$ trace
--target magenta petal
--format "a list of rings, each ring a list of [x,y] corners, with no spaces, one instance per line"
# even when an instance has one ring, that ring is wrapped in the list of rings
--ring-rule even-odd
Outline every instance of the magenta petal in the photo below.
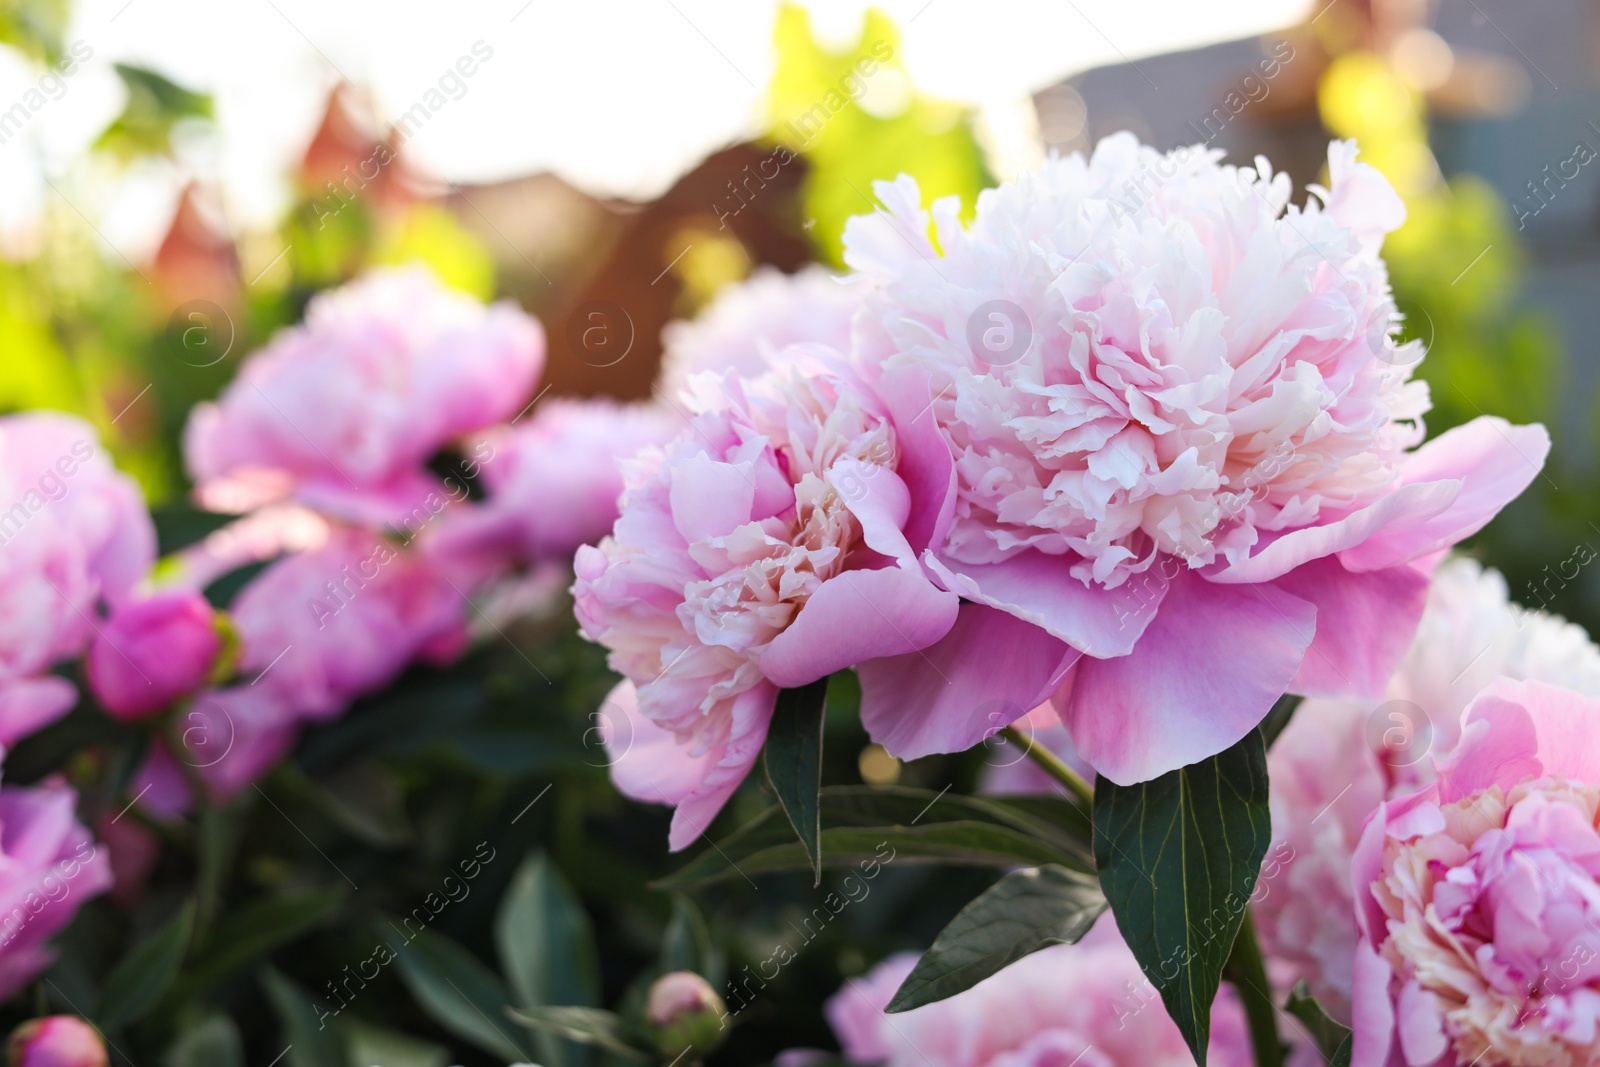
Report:
[[[857,667],[862,686],[861,717],[870,737],[900,759],[967,750],[1038,705],[1056,688],[1080,654],[1042,630],[996,609],[970,603],[961,605],[957,621],[941,641],[917,653],[867,661]]]
[[[1388,683],[1411,642],[1423,612],[1430,582],[1426,573],[1409,565],[1362,573],[1351,573],[1334,557],[1309,562],[1272,583],[1280,589],[1316,606],[1316,635],[1288,690],[1307,697],[1381,701]]]
[[[1030,550],[999,564],[961,564],[926,554],[923,561],[950,590],[966,599],[988,605],[1038,627],[1090,656],[1105,658],[1128,655],[1155,615],[1170,582],[1161,576],[1143,575],[1114,590],[1088,586],[1070,574],[1064,558]]]
[[[891,569],[846,571],[820,584],[789,626],[772,640],[760,657],[761,673],[775,685],[786,688],[804,685],[866,660],[916,653],[943,638],[955,623],[959,601],[955,594],[937,588],[919,572]]]
[[[1121,785],[1144,781],[1217,754],[1237,742],[1260,722],[1297,673],[1316,630],[1317,612],[1312,604],[1269,585],[1245,586],[1217,585],[1190,573],[1173,580],[1158,614],[1130,655],[1113,659],[1083,659],[1061,715],[1081,753],[1098,773]]]
[[[1421,521],[1393,524],[1343,553],[1342,560],[1350,570],[1374,570],[1403,563],[1455,544],[1483,528],[1504,506],[1520,494],[1540,472],[1551,445],[1543,425],[1515,426],[1497,417],[1483,416],[1429,441],[1408,458],[1400,478],[1405,487],[1446,480],[1461,480],[1462,488],[1448,508]]]

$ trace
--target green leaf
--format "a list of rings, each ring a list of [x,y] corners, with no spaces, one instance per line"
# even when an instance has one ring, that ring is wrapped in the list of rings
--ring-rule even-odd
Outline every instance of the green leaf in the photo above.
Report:
[[[518,1009],[507,1008],[508,1015],[527,1026],[633,1058],[650,1059],[654,1055],[645,1047],[641,1036],[632,1031],[621,1017],[614,1013],[594,1008],[567,1006],[547,1006]]]
[[[504,1012],[509,1000],[501,980],[465,948],[444,935],[421,928],[408,943],[395,946],[400,975],[417,1002],[431,1018],[450,1033],[510,1062],[533,1062],[529,1039],[506,1022]]]
[[[662,974],[678,971],[692,971],[705,977],[714,987],[721,983],[721,961],[717,959],[709,929],[699,909],[690,898],[682,893],[673,894],[673,912],[664,934],[657,969]]]
[[[903,983],[886,1010],[891,1013],[909,1010],[959,994],[1026,955],[1053,945],[1076,943],[1092,926],[1108,905],[1094,878],[1056,865],[1012,871],[966,905],[943,929]]]
[[[245,1067],[246,1063],[239,1030],[226,1015],[213,1014],[186,1030],[169,1049],[165,1060],[167,1067]]]
[[[824,788],[820,793],[823,830],[820,836],[825,869],[885,861],[885,851],[897,862],[1006,867],[1056,864],[1088,872],[1094,871],[1086,842],[1088,828],[1078,807],[1063,798],[1028,797],[1019,805],[1010,798],[978,798],[916,789],[857,786]],[[662,889],[682,889],[738,877],[811,867],[810,860],[779,807],[774,806],[673,874],[655,884]]]
[[[103,990],[97,1017],[103,1031],[115,1031],[141,1018],[157,1004],[176,978],[193,934],[196,914],[195,902],[191,900],[169,921],[126,956],[112,971]]]
[[[185,1002],[214,988],[231,973],[247,966],[327,920],[345,900],[346,890],[342,884],[321,889],[267,897],[243,906],[222,922],[205,938],[206,951],[177,986],[176,1001]]]
[[[828,679],[824,678],[805,686],[780,690],[778,694],[765,745],[765,769],[779,803],[809,857],[814,877],[814,887],[820,886],[822,866],[819,837],[821,832],[820,805],[822,743]]]
[[[449,1050],[439,1045],[353,1017],[340,1023],[350,1049],[347,1061],[349,1067],[444,1067],[452,1062]]]
[[[1331,1067],[1349,1067],[1352,1053],[1352,1031],[1332,1018],[1318,1001],[1313,998],[1305,980],[1300,980],[1293,988],[1285,1006],[1286,1011],[1302,1023]]]
[[[1132,786],[1119,786],[1102,777],[1097,781],[1094,808],[1094,847],[1101,885],[1127,942],[1185,1038],[1200,1067],[1205,1066],[1212,1004],[1271,837],[1265,748],[1260,731],[1252,731],[1241,742],[1217,756]]]
[[[590,922],[575,894],[542,853],[528,856],[517,870],[495,919],[495,938],[500,961],[518,1004],[530,1007],[555,1005],[598,1006],[599,999],[598,957]],[[541,1062],[553,1067],[587,1060],[587,1054],[541,1034]]]
[[[147,154],[164,154],[171,150],[171,129],[184,119],[211,119],[213,103],[208,95],[190,91],[151,69],[115,62],[114,68],[123,81],[129,97],[121,114],[101,136],[96,147],[110,151],[125,160]]]
[[[339,1031],[329,1024],[335,1012],[319,1010],[316,1001],[301,987],[268,966],[259,973],[259,977],[281,1025],[279,1039],[287,1046],[283,1051],[287,1067],[346,1067],[346,1052]]]

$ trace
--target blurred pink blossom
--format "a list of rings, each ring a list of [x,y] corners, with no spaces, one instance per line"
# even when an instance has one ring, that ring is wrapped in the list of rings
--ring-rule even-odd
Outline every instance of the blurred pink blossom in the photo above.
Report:
[[[92,690],[105,709],[116,718],[129,722],[162,711],[208,682],[224,643],[217,616],[203,596],[192,592],[167,592],[121,605],[102,627],[89,648],[84,667]]]
[[[446,445],[517,413],[527,400],[544,363],[544,336],[538,322],[507,301],[488,307],[446,288],[424,268],[379,270],[310,302],[304,324],[284,331],[245,364],[218,402],[196,406],[185,435],[185,454],[201,502],[214,510],[243,511],[289,497],[330,515],[374,526],[397,524],[440,488],[440,481],[424,464]]]
[[[149,570],[155,555],[155,533],[140,491],[131,479],[115,471],[91,426],[73,417],[46,411],[0,417],[0,745],[7,746],[65,714],[77,700],[73,685],[47,673],[54,664],[81,654],[96,631],[100,603],[122,604]]]
[[[1027,956],[966,991],[941,1001],[891,1016],[883,1011],[917,960],[911,953],[890,957],[860,979],[850,979],[825,1007],[846,1058],[857,1063],[882,1063],[890,1067],[1187,1067],[1195,1061],[1107,912],[1079,944],[1053,946]],[[1219,1067],[1247,1067],[1253,1062],[1243,1013],[1231,988],[1224,985],[1213,1008],[1208,1062]]]
[[[109,1060],[105,1044],[95,1028],[77,1016],[58,1015],[30,1020],[17,1028],[7,1041],[6,1051],[10,1067],[107,1067]]]

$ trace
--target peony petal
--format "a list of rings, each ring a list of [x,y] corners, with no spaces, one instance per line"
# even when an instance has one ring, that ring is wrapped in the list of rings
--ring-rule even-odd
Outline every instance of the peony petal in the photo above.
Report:
[[[1414,979],[1402,985],[1396,1006],[1397,1029],[1400,1045],[1408,1064],[1432,1064],[1442,1057],[1449,1046],[1444,1030],[1443,1020],[1438,1003],[1434,995],[1426,991]]]
[[[765,740],[778,690],[769,684],[761,684],[734,699],[732,713],[732,732],[728,742],[695,790],[677,805],[669,832],[669,850],[680,851],[700,837],[747,775],[759,756]]]
[[[1501,678],[1494,682],[1464,710],[1462,735],[1455,749],[1439,761],[1439,799],[1447,803],[1496,784],[1507,787],[1528,776],[1560,776],[1586,782],[1600,781],[1600,746],[1594,742],[1600,717],[1600,703],[1549,683]]]
[[[673,520],[680,534],[690,543],[727,535],[741,525],[750,521],[755,493],[755,486],[749,470],[715,460],[703,453],[685,459],[673,466],[671,473],[670,502]]]
[[[1172,582],[1160,611],[1130,655],[1113,659],[1083,659],[1062,716],[1083,756],[1101,775],[1121,785],[1144,781],[1219,753],[1237,742],[1261,721],[1298,671],[1315,632],[1317,615],[1314,605],[1269,585],[1244,588],[1214,584],[1189,573]]]
[[[761,672],[776,686],[787,688],[804,685],[866,660],[912,654],[933,644],[945,636],[957,620],[958,597],[933,585],[920,571],[914,574],[897,568],[847,571],[821,583],[788,627],[770,642],[760,657]]]
[[[1464,490],[1460,481],[1447,480],[1404,486],[1346,517],[1323,525],[1299,528],[1269,541],[1250,558],[1228,565],[1206,576],[1214,582],[1231,584],[1264,582],[1278,578],[1311,561],[1337,553],[1343,553],[1369,540],[1390,525],[1412,527],[1447,510]],[[1379,569],[1375,567],[1354,567],[1346,557],[1344,561],[1349,569]]]
[[[896,561],[907,570],[918,570],[916,555],[903,532],[911,507],[910,491],[896,473],[880,465],[866,463],[854,457],[846,456],[835,462],[828,470],[828,480],[845,505],[861,524],[863,540],[869,548]]]
[[[965,599],[983,603],[1037,626],[1087,655],[1104,658],[1128,655],[1154,618],[1171,582],[1159,574],[1146,573],[1115,589],[1088,586],[1070,574],[1066,560],[1031,549],[999,564],[968,564],[942,560],[928,552],[923,561],[948,588]]]
[[[886,373],[877,388],[889,408],[896,430],[896,441],[900,452],[897,469],[909,491],[912,505],[903,525],[904,535],[916,552],[943,542],[951,523],[955,505],[956,474],[949,444],[940,431],[931,409],[934,393],[928,373],[920,367],[910,366]]]
[[[706,767],[714,761],[708,753],[692,757],[690,746],[679,743],[673,734],[639,713],[637,688],[630,682],[624,681],[614,687],[592,718],[605,749],[612,783],[625,795],[639,801],[658,804],[676,804],[691,793],[704,777]]]
[[[6,748],[66,715],[77,702],[78,694],[72,684],[64,679],[51,676],[29,679],[20,679],[0,685],[0,746]]]
[[[1390,966],[1363,937],[1357,946],[1353,966],[1353,1035],[1351,1067],[1388,1067],[1394,1031],[1394,1009],[1389,990],[1389,984],[1392,973]]]
[[[1316,635],[1288,691],[1308,697],[1381,702],[1388,683],[1414,637],[1426,603],[1430,581],[1427,573],[1410,565],[1363,573],[1349,573],[1336,558],[1324,557],[1296,569],[1273,583],[1276,587],[1316,606]]]
[[[867,661],[857,667],[862,687],[861,717],[870,737],[900,759],[914,759],[935,753],[959,752],[979,743],[1034,708],[1055,689],[1080,654],[1042,630],[1001,611],[976,604],[962,604],[955,625],[941,641],[917,653]]]
[[[1463,487],[1450,505],[1439,513],[1392,524],[1359,545],[1346,550],[1341,558],[1349,569],[1363,571],[1395,566],[1457,543],[1482,529],[1504,506],[1519,495],[1540,472],[1551,445],[1543,425],[1515,426],[1497,417],[1483,416],[1429,441],[1409,457],[1401,473],[1402,493],[1412,486],[1458,479]]]

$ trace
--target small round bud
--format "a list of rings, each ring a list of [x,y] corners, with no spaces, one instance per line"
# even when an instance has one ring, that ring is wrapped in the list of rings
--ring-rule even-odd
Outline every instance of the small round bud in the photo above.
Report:
[[[662,1055],[675,1059],[687,1050],[695,1055],[704,1055],[718,1047],[725,1036],[725,1004],[704,978],[690,971],[676,971],[662,976],[651,987],[647,1000],[646,1017],[655,1046]]]
[[[21,1025],[12,1033],[7,1043],[7,1062],[10,1067],[108,1067],[109,1061],[105,1046],[97,1031],[81,1018],[67,1014],[29,1020]]]

